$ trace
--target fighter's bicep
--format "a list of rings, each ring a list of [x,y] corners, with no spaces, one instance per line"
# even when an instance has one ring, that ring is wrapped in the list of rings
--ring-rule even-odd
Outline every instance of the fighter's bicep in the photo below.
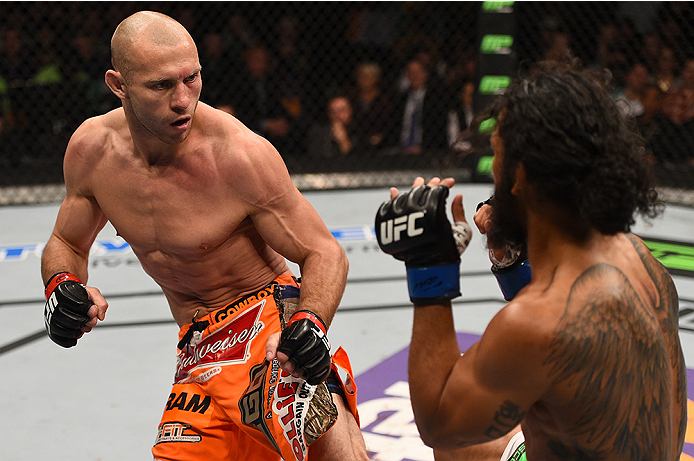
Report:
[[[87,253],[98,233],[105,225],[107,220],[93,197],[88,197],[70,194],[66,197],[61,206],[57,217],[53,232],[53,237],[59,240],[69,247],[74,251],[78,253]]]
[[[442,406],[456,407],[455,424],[466,425],[463,431],[469,437],[478,441],[489,440],[502,436],[519,424],[531,406],[540,399],[547,390],[550,382],[543,364],[543,353],[541,332],[524,331],[524,325],[514,325],[506,312],[493,319],[481,340],[470,348],[457,362],[444,391]]]
[[[310,204],[299,192],[287,192],[293,196],[285,196],[271,204],[258,208],[251,216],[259,232],[266,242],[276,251],[291,261],[299,263],[317,247],[321,246],[323,241],[331,237],[330,233],[316,211]]]
[[[291,261],[299,263],[308,255],[328,241],[332,236],[314,208],[295,186],[279,153],[266,141],[258,138],[247,146],[251,154],[247,157],[249,161],[243,164],[244,170],[241,176],[244,187],[240,188],[240,197],[248,206],[248,213],[261,236],[273,249]]]

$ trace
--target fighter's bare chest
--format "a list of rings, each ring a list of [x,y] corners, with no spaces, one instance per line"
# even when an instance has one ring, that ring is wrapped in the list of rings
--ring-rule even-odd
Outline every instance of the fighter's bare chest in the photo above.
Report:
[[[136,250],[144,253],[160,251],[176,254],[194,253],[216,247],[231,238],[247,216],[242,204],[234,198],[232,193],[211,175],[194,175],[183,172],[161,175],[153,175],[141,172],[106,180],[95,189],[95,196],[101,209],[120,235]]]

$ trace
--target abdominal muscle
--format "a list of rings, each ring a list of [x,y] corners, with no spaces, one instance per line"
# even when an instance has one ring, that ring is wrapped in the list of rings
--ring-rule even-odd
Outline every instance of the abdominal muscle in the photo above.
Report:
[[[272,249],[257,235],[236,234],[215,248],[207,248],[203,245],[196,251],[186,254],[167,251],[160,248],[153,251],[144,251],[133,248],[145,271],[149,275],[160,285],[168,301],[173,317],[179,325],[189,324],[194,320],[227,305],[239,297],[259,290],[280,275],[290,273],[284,258]]]

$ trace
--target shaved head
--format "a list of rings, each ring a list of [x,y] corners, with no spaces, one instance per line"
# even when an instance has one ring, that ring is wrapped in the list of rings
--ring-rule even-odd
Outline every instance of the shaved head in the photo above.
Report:
[[[174,19],[161,13],[150,11],[140,11],[123,20],[116,29],[111,40],[111,59],[114,70],[121,73],[127,80],[132,71],[136,69],[140,63],[139,57],[135,50],[135,45],[141,45],[137,50],[154,46],[164,46],[168,47],[177,45],[187,40],[193,45],[193,39],[184,27]]]

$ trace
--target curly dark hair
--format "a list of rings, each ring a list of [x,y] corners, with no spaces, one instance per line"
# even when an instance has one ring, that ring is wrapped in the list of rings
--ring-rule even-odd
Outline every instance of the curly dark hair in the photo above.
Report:
[[[503,172],[515,171],[515,165],[519,162],[524,166],[527,178],[534,188],[539,199],[555,204],[582,227],[589,225],[608,235],[629,231],[637,213],[649,218],[655,218],[662,210],[650,168],[645,161],[644,141],[618,109],[606,89],[606,74],[581,69],[578,63],[545,62],[537,65],[515,80],[479,120],[494,117],[499,121],[498,132],[504,144]]]

